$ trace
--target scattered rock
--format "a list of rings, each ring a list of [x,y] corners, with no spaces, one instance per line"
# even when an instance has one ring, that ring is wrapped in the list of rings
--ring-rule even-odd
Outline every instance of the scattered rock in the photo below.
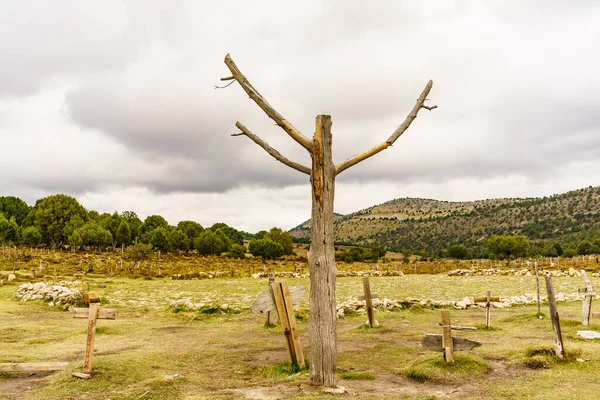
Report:
[[[82,379],[89,379],[93,376],[92,375],[88,373],[78,372],[74,372],[73,371],[72,376]]]
[[[11,273],[8,276],[7,281],[10,282],[16,279],[16,278],[15,274]]]
[[[340,386],[338,386],[334,388],[323,388],[323,392],[325,393],[332,394],[343,394],[347,392],[347,391],[344,387]]]
[[[179,374],[174,374],[172,375],[167,375],[163,377],[163,381],[170,381],[178,378],[182,376]]]
[[[195,307],[194,305],[189,298],[183,298],[185,299],[176,300],[170,303],[170,307],[172,308],[183,307],[190,308],[190,309]]]

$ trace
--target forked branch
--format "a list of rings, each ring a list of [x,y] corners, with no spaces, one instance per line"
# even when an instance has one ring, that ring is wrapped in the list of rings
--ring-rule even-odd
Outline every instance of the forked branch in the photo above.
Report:
[[[239,122],[236,122],[236,126],[240,129],[241,133],[236,134],[232,134],[232,136],[239,136],[243,135],[248,137],[266,151],[273,157],[282,163],[290,167],[306,174],[310,175],[311,171],[310,168],[290,160],[285,157],[275,149],[273,148],[266,142],[259,137],[248,130],[244,125]]]
[[[424,108],[430,111],[438,107],[436,105],[432,106],[423,105],[433,85],[432,79],[430,80],[421,94],[412,110],[403,122],[386,141],[362,153],[356,155],[336,165],[336,175],[350,167],[376,154],[392,145],[409,127],[417,115],[420,109]]]
[[[310,152],[312,151],[312,142],[299,131],[267,102],[259,92],[253,87],[245,76],[240,71],[228,53],[224,61],[227,66],[232,73],[232,77],[223,78],[223,80],[228,80],[235,79],[254,102],[279,126],[286,132],[297,142]]]

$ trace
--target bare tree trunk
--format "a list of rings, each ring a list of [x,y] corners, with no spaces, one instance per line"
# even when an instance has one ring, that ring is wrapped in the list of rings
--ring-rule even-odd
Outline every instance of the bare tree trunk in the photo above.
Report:
[[[336,272],[334,253],[333,211],[334,195],[335,167],[332,160],[332,154],[331,117],[327,115],[318,115],[316,122],[316,128],[313,140],[313,160],[311,177],[312,193],[312,220],[310,249],[308,256],[311,280],[309,337],[310,347],[310,373],[312,385],[331,387],[336,387],[337,380],[336,369],[336,298],[335,294]]]

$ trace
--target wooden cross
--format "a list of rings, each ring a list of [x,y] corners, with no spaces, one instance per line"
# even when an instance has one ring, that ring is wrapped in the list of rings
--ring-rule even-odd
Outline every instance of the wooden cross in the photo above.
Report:
[[[475,297],[474,300],[475,303],[485,302],[486,303],[485,308],[486,306],[486,329],[490,329],[490,314],[491,302],[499,302],[500,298],[497,296],[492,297],[490,296],[491,292],[487,290],[487,295],[483,297]]]
[[[372,329],[375,325],[374,314],[374,310],[372,302],[372,299],[379,297],[378,293],[371,293],[370,285],[368,277],[363,277],[363,287],[364,295],[359,297],[360,300],[364,300],[366,304],[366,308],[368,319],[368,327]]]
[[[594,294],[594,288],[586,274],[585,270],[582,269],[581,272],[583,278],[586,284],[586,288],[580,288],[578,291],[585,294],[582,304],[582,325],[586,326],[589,325],[589,321],[591,312],[592,299]]]
[[[481,343],[476,341],[452,336],[452,330],[477,330],[473,327],[451,326],[449,311],[445,310],[441,310],[442,323],[440,324],[442,327],[442,335],[436,334],[425,334],[422,340],[422,346],[427,349],[444,353],[444,358],[449,364],[453,364],[455,362],[454,353],[456,351],[463,351],[472,349],[472,348],[481,346]]]
[[[96,293],[92,292],[87,294],[86,292],[85,299],[89,301],[89,308],[74,308],[74,318],[88,318],[88,327],[83,369],[83,374],[74,373],[74,376],[85,378],[91,377],[96,329],[96,323],[97,319],[116,319],[116,309],[109,309],[99,308],[100,297]]]

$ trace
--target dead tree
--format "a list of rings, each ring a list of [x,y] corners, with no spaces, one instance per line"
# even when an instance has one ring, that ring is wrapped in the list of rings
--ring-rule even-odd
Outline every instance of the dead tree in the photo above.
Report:
[[[336,306],[335,285],[337,273],[334,256],[334,187],[336,175],[389,147],[407,130],[422,108],[433,110],[438,106],[425,106],[425,102],[433,84],[430,79],[410,113],[402,123],[387,140],[365,152],[356,155],[336,165],[332,162],[332,153],[331,116],[319,114],[316,118],[316,128],[312,140],[308,139],[268,103],[241,72],[228,53],[224,61],[231,73],[230,77],[221,78],[222,82],[236,80],[253,101],[280,127],[299,144],[308,151],[312,159],[312,167],[305,166],[288,159],[238,121],[235,126],[241,131],[231,136],[246,136],[283,164],[305,174],[309,175],[312,188],[311,244],[308,256],[310,276],[310,309],[309,332],[310,356],[310,384],[317,386],[336,387]]]

